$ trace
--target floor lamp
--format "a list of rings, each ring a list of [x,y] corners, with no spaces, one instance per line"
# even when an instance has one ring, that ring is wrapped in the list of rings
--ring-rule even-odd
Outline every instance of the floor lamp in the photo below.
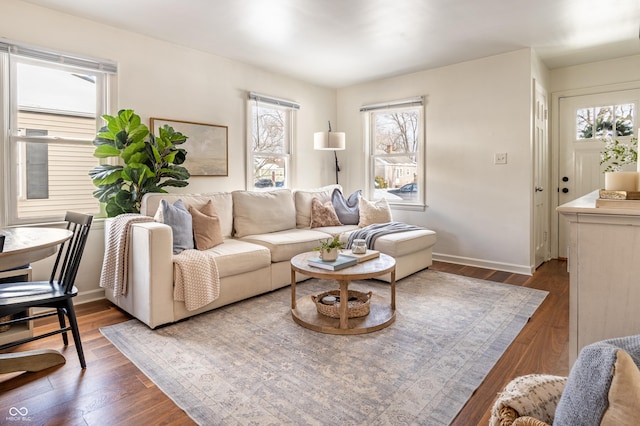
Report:
[[[335,159],[336,184],[338,184],[338,174],[340,170],[336,150],[345,150],[346,146],[346,138],[344,132],[333,132],[331,129],[331,125],[329,120],[329,128],[328,132],[318,132],[314,133],[314,150],[333,150]]]

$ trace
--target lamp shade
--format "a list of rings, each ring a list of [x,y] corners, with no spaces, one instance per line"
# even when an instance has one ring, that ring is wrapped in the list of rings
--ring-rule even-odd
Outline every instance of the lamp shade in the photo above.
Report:
[[[314,150],[345,150],[346,146],[346,138],[344,132],[334,132],[331,131],[327,132],[318,132],[314,133]]]

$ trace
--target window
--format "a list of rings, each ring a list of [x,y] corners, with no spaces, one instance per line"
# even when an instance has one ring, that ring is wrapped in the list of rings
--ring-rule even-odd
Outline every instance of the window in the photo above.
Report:
[[[67,210],[96,214],[100,213],[99,201],[91,194],[96,189],[87,173],[100,161],[93,156],[94,146],[92,142],[98,129],[103,125],[102,115],[108,112],[110,88],[115,78],[115,65],[52,53],[12,44],[0,43],[0,74],[9,76],[3,80],[10,87],[3,87],[3,106],[8,112],[8,122],[2,122],[3,133],[9,137],[2,140],[8,154],[5,158],[5,176],[10,184],[5,195],[6,219],[8,224],[32,223],[61,220]]]
[[[248,166],[247,187],[254,190],[267,190],[272,188],[289,187],[291,182],[290,169],[294,114],[299,107],[296,103],[261,95],[251,92],[249,96],[248,107],[249,114],[248,142],[249,162]]]
[[[579,109],[576,115],[576,138],[580,140],[597,138],[598,139],[625,136],[633,136],[635,120],[635,106],[632,102],[627,104],[599,106]]]
[[[373,199],[386,198],[388,202],[396,204],[424,204],[424,114],[422,97],[407,100],[367,106],[360,108],[364,115],[365,135],[370,161],[367,180],[368,196]]]

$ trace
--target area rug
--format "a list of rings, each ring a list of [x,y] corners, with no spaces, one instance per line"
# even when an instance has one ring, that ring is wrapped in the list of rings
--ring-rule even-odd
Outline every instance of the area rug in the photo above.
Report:
[[[322,334],[302,327],[292,320],[290,310],[290,288],[285,288],[200,315],[154,331],[136,320],[101,328],[101,332],[126,356],[197,423],[207,425],[445,425],[452,421],[546,296],[547,292],[432,271],[424,270],[398,282],[396,321],[387,328],[369,334],[346,336]],[[332,282],[313,279],[297,285],[297,297],[321,293],[337,286]],[[389,284],[376,281],[353,282],[350,288],[388,296]]]

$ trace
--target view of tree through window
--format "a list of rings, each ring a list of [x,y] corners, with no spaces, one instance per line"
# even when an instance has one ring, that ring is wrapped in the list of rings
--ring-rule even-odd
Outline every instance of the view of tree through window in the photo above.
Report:
[[[290,119],[291,113],[289,109],[275,106],[251,102],[251,150],[253,162],[253,188],[285,187],[288,179],[287,173],[290,149]]]
[[[402,203],[417,203],[421,201],[421,194],[419,190],[422,184],[422,172],[418,163],[418,157],[422,149],[422,106],[405,108],[387,108],[370,112],[371,134],[370,142],[373,159],[372,174],[375,199],[384,198],[391,202]]]
[[[614,136],[633,136],[635,124],[635,105],[631,103],[627,104],[600,106],[578,109],[576,118],[577,139],[593,139],[610,138]]]

